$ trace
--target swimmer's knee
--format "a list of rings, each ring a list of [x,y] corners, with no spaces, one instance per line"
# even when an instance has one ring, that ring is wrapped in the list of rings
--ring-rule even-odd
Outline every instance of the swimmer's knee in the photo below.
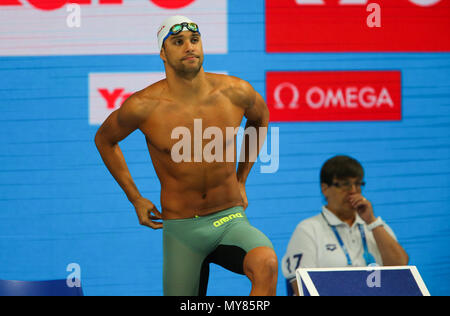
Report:
[[[278,271],[278,262],[277,257],[273,249],[268,247],[258,247],[248,252],[244,259],[244,272],[251,280],[262,279],[277,279]]]

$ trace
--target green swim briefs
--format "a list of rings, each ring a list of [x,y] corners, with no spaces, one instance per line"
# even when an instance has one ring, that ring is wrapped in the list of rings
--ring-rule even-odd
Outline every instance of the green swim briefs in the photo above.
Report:
[[[250,224],[243,208],[239,206],[205,216],[187,219],[171,220],[165,220],[163,224],[163,285],[164,295],[177,296],[189,296],[206,295],[210,263],[215,263],[236,273],[244,274],[243,263],[245,255],[252,249],[263,246],[273,248],[272,243],[264,234]]]

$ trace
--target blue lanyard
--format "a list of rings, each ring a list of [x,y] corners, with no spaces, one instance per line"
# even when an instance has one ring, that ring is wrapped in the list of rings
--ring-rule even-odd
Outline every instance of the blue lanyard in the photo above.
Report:
[[[358,224],[363,244],[364,250],[363,256],[367,266],[374,264],[376,264],[376,262],[373,256],[368,250],[368,248],[364,228],[362,224]]]
[[[367,243],[366,237],[363,225],[362,224],[358,224],[358,228],[359,228],[363,245],[364,250],[363,257],[365,261],[367,266],[373,264],[377,263],[376,262],[372,254],[369,253]],[[334,233],[338,241],[338,242],[346,257],[348,266],[352,266],[352,261],[350,257],[349,253],[338,232],[336,227],[331,225],[330,224],[323,213],[322,214],[322,215]]]

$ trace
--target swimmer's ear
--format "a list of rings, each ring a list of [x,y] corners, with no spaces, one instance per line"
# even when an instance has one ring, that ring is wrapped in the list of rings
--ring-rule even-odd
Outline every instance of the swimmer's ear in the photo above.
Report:
[[[166,59],[167,61],[166,56],[165,48],[165,44],[164,42],[162,48],[160,52],[160,58],[164,61],[162,62],[166,63]]]

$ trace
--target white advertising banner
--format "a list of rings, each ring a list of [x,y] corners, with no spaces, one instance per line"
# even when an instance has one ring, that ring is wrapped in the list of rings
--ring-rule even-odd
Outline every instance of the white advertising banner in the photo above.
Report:
[[[0,0],[0,56],[44,56],[67,55],[100,55],[123,54],[159,54],[157,42],[157,31],[160,24],[168,17],[174,15],[183,15],[188,17],[199,24],[205,53],[214,54],[226,54],[228,50],[227,13],[227,0],[221,0]]]

